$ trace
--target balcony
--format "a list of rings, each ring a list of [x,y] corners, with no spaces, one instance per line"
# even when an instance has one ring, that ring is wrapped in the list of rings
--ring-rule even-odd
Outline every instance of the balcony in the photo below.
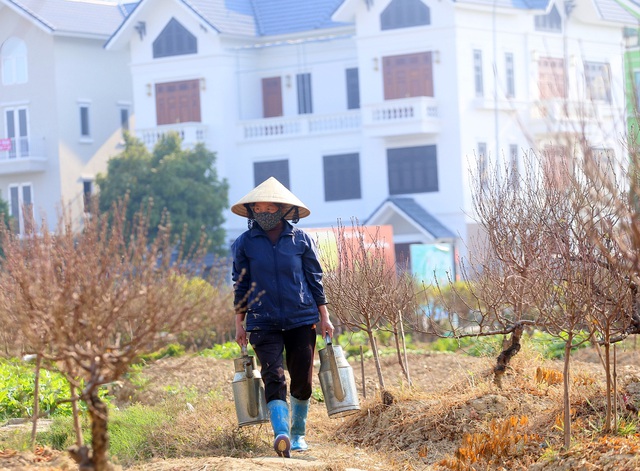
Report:
[[[17,138],[10,138],[0,139],[0,175],[8,175],[41,172],[46,171],[47,161],[45,153],[45,138],[19,137]]]
[[[344,113],[321,115],[307,114],[289,118],[281,117],[269,118],[239,122],[238,140],[242,142],[262,140],[274,140],[288,138],[295,138],[342,132],[359,131],[361,124],[360,110],[354,110]]]
[[[182,140],[182,145],[187,148],[193,148],[197,143],[204,142],[207,136],[207,126],[199,122],[189,122],[185,123],[179,123],[168,125],[161,125],[154,128],[141,129],[137,129],[135,134],[148,148],[153,149],[157,142],[161,140],[166,135],[171,132],[176,132]]]
[[[363,127],[366,135],[373,137],[386,137],[416,134],[438,134],[441,130],[441,121],[439,117],[437,101],[431,97],[412,97],[385,101],[363,107]]]
[[[577,133],[590,132],[613,120],[620,119],[622,111],[605,102],[568,100],[560,98],[536,102],[531,109],[531,131],[537,134],[570,133]]]

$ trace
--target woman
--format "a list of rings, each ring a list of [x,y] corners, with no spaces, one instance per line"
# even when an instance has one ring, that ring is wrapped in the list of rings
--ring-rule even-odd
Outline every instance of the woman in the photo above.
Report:
[[[236,340],[240,346],[247,345],[247,333],[261,365],[261,373],[265,386],[266,400],[274,433],[274,448],[279,456],[290,457],[290,451],[303,451],[309,449],[305,439],[307,417],[312,387],[314,353],[317,335],[332,336],[334,328],[330,320],[322,280],[322,269],[319,262],[314,241],[303,231],[292,226],[288,219],[294,223],[310,214],[309,209],[275,178],[271,177],[251,191],[230,208],[236,214],[248,218],[249,229],[238,237],[232,246]],[[291,414],[287,402],[287,387],[282,353],[286,351],[286,365],[290,378],[290,392]]]

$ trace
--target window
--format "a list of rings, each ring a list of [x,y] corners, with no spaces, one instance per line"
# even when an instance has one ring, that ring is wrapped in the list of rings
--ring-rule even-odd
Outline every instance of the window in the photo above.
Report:
[[[350,68],[346,70],[347,101],[347,109],[360,109],[359,77],[358,68]]]
[[[325,201],[333,201],[355,199],[361,198],[359,154],[354,152],[353,154],[348,154],[324,156],[324,179]]]
[[[84,212],[88,214],[91,213],[92,198],[93,190],[93,180],[83,180],[83,204]]]
[[[585,62],[584,66],[586,86],[589,99],[593,100],[604,101],[610,104],[612,100],[611,91],[611,82],[610,65],[607,63],[589,62]]]
[[[479,142],[477,147],[478,169],[478,176],[480,180],[481,187],[485,190],[488,186],[488,167],[487,144],[484,142]]]
[[[2,85],[8,85],[27,83],[28,77],[27,48],[25,42],[15,37],[11,37],[2,44],[0,51],[0,64],[2,75]]]
[[[565,81],[564,60],[560,58],[543,57],[538,61],[539,76],[540,99],[566,98],[565,85]]]
[[[420,0],[392,0],[390,4],[384,9],[380,16],[381,26],[381,30],[386,30],[424,25],[430,25],[430,8]]]
[[[8,158],[11,159],[28,157],[30,148],[28,128],[28,117],[27,108],[23,107],[17,108],[9,108],[5,109],[5,117],[6,135],[10,142],[10,148],[8,152]]]
[[[543,156],[543,167],[545,183],[548,188],[563,189],[568,188],[574,173],[573,166],[573,161],[566,148],[560,145],[548,145],[544,147]]]
[[[548,14],[535,16],[535,28],[537,31],[554,32],[562,32],[562,19],[558,10],[556,6],[554,5]]]
[[[509,147],[509,157],[510,161],[509,166],[509,176],[512,189],[516,190],[519,188],[520,180],[518,156],[518,146],[515,144],[511,144]]]
[[[197,38],[192,34],[176,20],[172,18],[153,43],[153,58],[159,58],[179,55],[192,54],[197,53]]]
[[[200,79],[194,79],[185,81],[162,83],[155,84],[156,106],[156,117],[158,125],[193,122],[201,122],[200,91]]]
[[[80,132],[81,138],[91,138],[90,125],[90,110],[88,104],[80,104],[79,106],[80,128]]]
[[[412,193],[433,192],[438,191],[437,158],[437,153],[435,145],[422,146],[405,148],[387,149],[387,158],[389,193],[393,195],[407,193]]]
[[[29,224],[31,224],[33,220],[33,206],[32,189],[31,184],[27,183],[15,184],[9,185],[9,208],[10,214],[14,219],[13,223],[15,232],[18,234],[24,235]]]
[[[384,100],[388,100],[422,96],[434,97],[434,91],[432,57],[432,52],[425,52],[421,53],[383,57]]]
[[[272,176],[276,178],[281,183],[288,188],[290,188],[288,160],[284,160],[257,162],[254,163],[254,185],[257,186]]]
[[[505,66],[506,88],[506,95],[509,99],[515,97],[515,77],[514,58],[513,53],[505,53]]]
[[[481,97],[484,95],[483,86],[483,73],[482,54],[482,50],[474,50],[473,53],[474,75],[475,94],[477,97]]]
[[[272,117],[279,117],[283,115],[282,92],[281,77],[262,78],[263,113],[263,117],[267,118]]]
[[[130,112],[129,107],[121,107],[120,110],[120,124],[122,131],[129,131],[130,129]]]
[[[311,84],[311,73],[304,73],[302,74],[297,74],[297,83],[298,105],[298,114],[309,114],[313,112],[312,107]]]

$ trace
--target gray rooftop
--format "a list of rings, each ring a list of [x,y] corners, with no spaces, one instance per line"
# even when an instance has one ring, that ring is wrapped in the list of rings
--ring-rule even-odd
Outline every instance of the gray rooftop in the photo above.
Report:
[[[398,197],[390,196],[380,205],[382,206],[388,203],[395,205],[398,210],[399,210],[436,239],[451,239],[456,238],[456,234],[439,221],[438,219],[431,214],[421,205],[412,198],[408,197]],[[377,209],[374,214],[378,211]]]
[[[121,5],[111,2],[95,0],[6,0],[7,3],[13,5],[24,12],[46,29],[54,33],[107,37],[113,33],[122,22],[125,17],[126,9]]]

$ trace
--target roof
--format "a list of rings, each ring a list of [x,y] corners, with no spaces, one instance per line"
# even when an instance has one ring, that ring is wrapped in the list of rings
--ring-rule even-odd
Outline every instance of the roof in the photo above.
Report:
[[[392,205],[418,226],[430,234],[436,239],[456,239],[456,234],[448,228],[422,206],[412,198],[408,197],[392,197],[387,198],[372,214],[368,219],[371,220],[373,216],[381,210],[385,206]]]
[[[292,34],[297,32],[318,30],[345,25],[332,20],[332,14],[344,0],[174,0],[216,31],[224,34],[257,37]],[[153,0],[140,0],[122,24],[112,30],[113,34],[107,42],[106,47],[122,47],[137,21],[141,11],[153,7]]]
[[[610,21],[628,23],[633,23],[633,20],[637,21],[640,16],[640,2],[633,0],[600,0],[595,2],[596,7],[601,17]]]
[[[126,15],[126,7],[115,3],[101,0],[0,0],[25,16],[31,19],[44,30],[57,34],[66,35],[92,36],[105,38],[110,36],[122,22]]]

